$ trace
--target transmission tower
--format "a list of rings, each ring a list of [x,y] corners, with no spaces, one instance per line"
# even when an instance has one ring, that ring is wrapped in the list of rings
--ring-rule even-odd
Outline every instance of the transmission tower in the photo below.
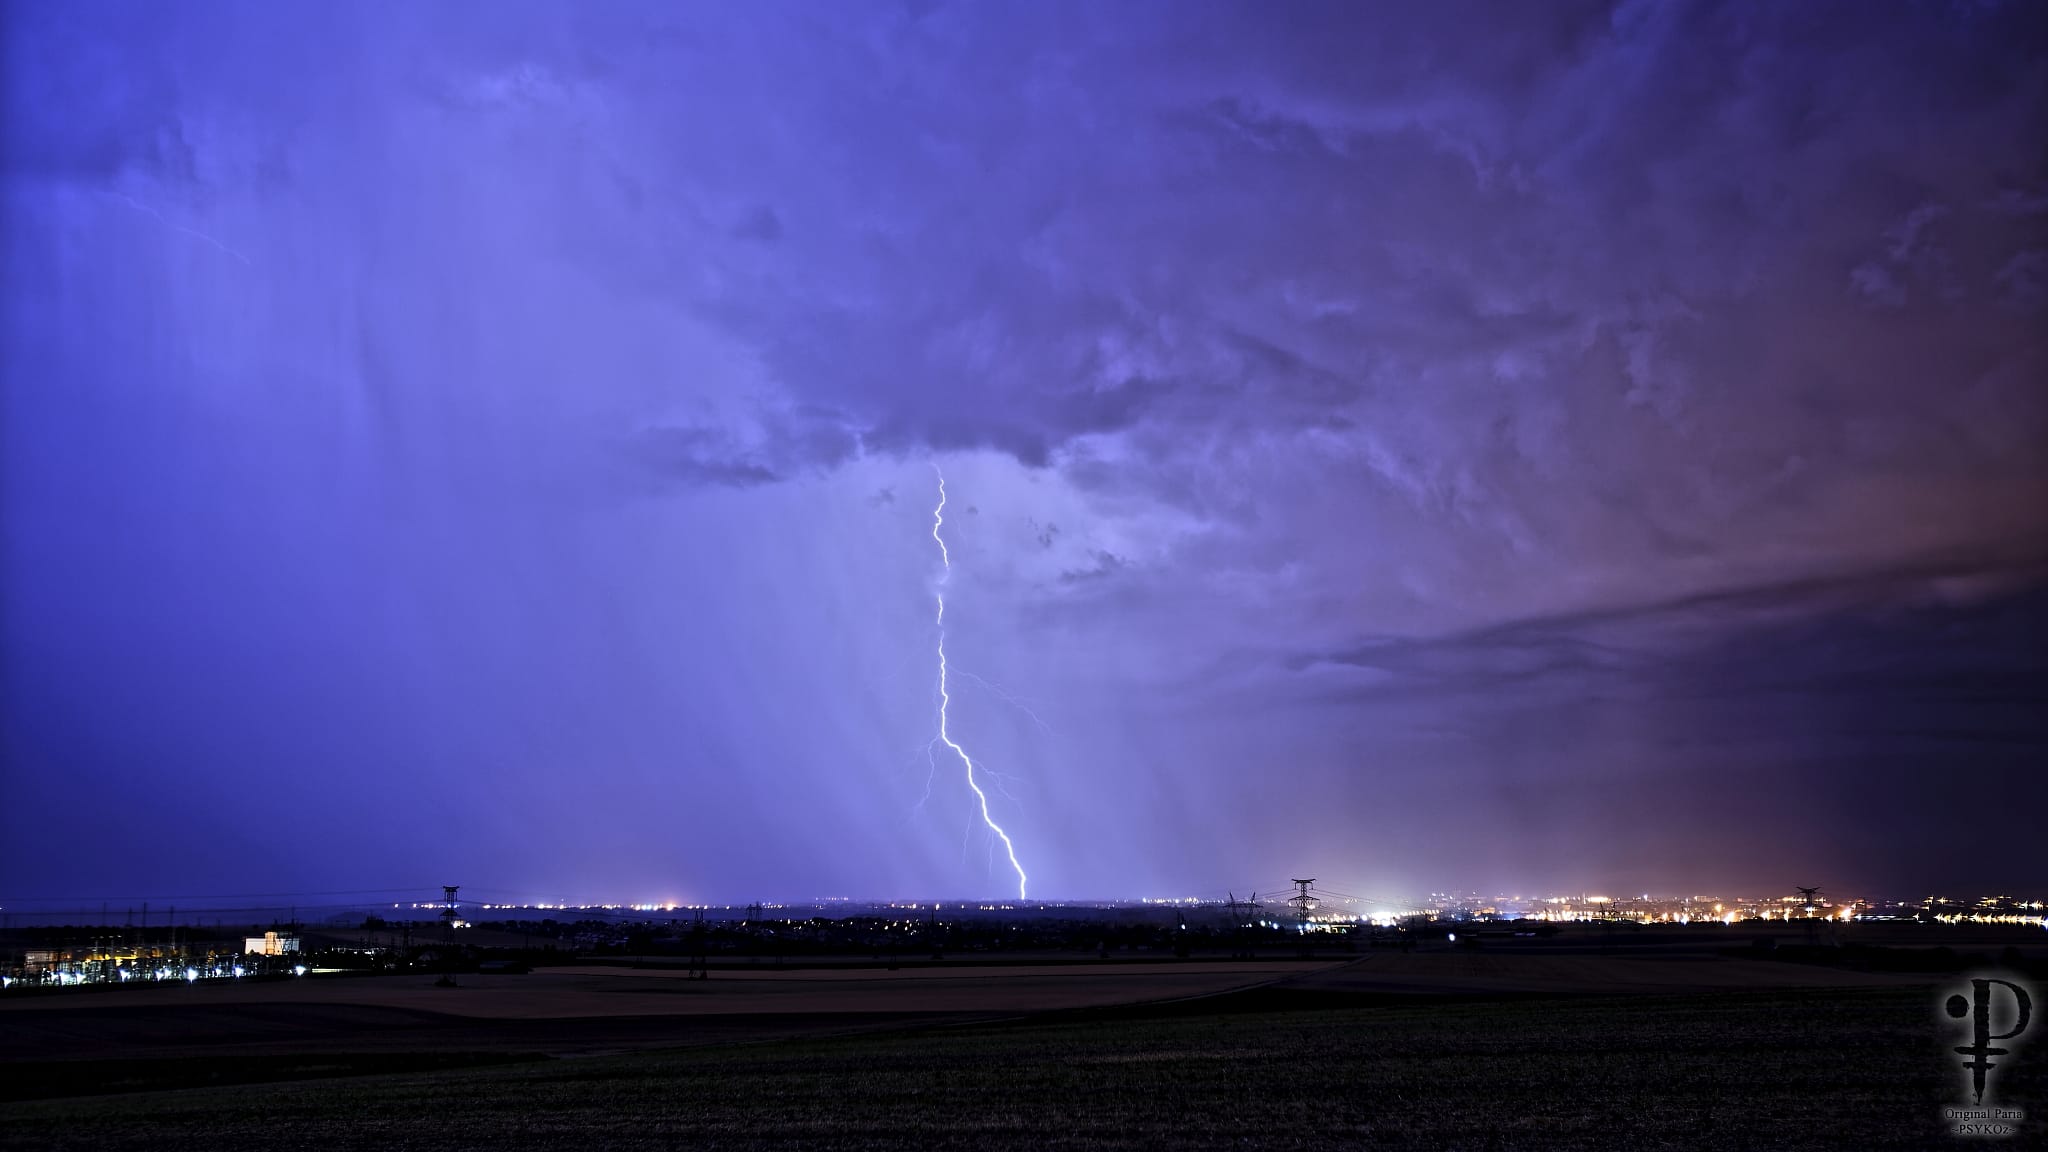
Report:
[[[1817,926],[1814,921],[1814,914],[1818,907],[1821,890],[1819,886],[1808,887],[1794,886],[1802,897],[1804,908],[1804,926],[1808,945],[1813,945]]]
[[[444,895],[443,908],[440,915],[444,926],[444,936],[452,940],[457,914],[457,895],[459,891],[459,885],[443,885]]]
[[[1233,959],[1250,959],[1254,955],[1252,922],[1256,917],[1258,909],[1262,907],[1255,890],[1247,901],[1240,902],[1235,899],[1234,892],[1229,893],[1227,904],[1232,920]]]
[[[1317,881],[1311,879],[1293,879],[1289,881],[1297,886],[1298,893],[1287,902],[1295,906],[1297,917],[1300,948],[1304,955],[1308,953],[1311,947],[1307,931],[1308,920],[1315,903],[1314,899],[1310,894],[1310,888]]]
[[[686,979],[708,979],[708,962],[704,913],[702,908],[693,909],[693,921],[691,933],[691,952]]]
[[[1288,903],[1295,906],[1297,913],[1297,918],[1301,931],[1305,934],[1309,916],[1315,905],[1315,899],[1310,894],[1310,888],[1316,881],[1312,879],[1294,879],[1289,881],[1297,886],[1298,894],[1290,898]]]

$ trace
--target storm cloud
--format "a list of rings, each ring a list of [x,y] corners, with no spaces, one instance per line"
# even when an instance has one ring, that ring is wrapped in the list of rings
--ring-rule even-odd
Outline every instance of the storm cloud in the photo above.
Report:
[[[998,803],[1047,894],[1200,891],[1305,866],[1349,889],[1782,883],[1788,870],[1845,885],[2042,882],[2037,854],[1947,821],[1904,857],[1878,832],[1966,790],[2040,807],[2042,542],[2048,531],[2048,14],[2037,4],[1313,4],[201,5],[8,6],[4,125],[4,601],[5,873],[24,889],[142,883],[130,858],[51,864],[53,840],[130,843],[155,878],[215,890],[251,866],[315,886],[477,875],[521,893],[717,896],[998,891],[958,782],[930,765],[934,462],[950,483],[949,652],[978,677],[958,724],[1007,785]],[[363,827],[382,829],[370,860],[343,858]]]

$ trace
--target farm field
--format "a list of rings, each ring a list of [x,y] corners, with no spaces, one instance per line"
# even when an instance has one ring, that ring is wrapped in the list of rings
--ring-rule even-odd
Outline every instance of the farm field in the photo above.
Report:
[[[891,970],[883,966],[725,971],[698,982],[680,970],[597,967],[550,968],[526,975],[460,976],[452,988],[422,974],[109,989],[0,1001],[0,1062],[197,1057],[335,1051],[520,1050],[555,1056],[902,1026],[906,1023],[963,1020],[1208,995],[1334,967],[1340,960],[1278,960],[926,967]]]
[[[218,1148],[261,1130],[292,1132],[295,1143],[332,1149],[452,1147],[974,1148],[1365,1147],[1566,1149],[1643,1148],[1926,1148],[1944,1141],[1940,1112],[1962,1081],[1936,1034],[1927,988],[1903,987],[1447,1002],[1425,997],[1355,1008],[1346,996],[1295,988],[1280,1010],[1258,992],[1070,1017],[394,1075],[24,1102],[0,1106],[0,1147]],[[2002,1101],[2036,1108],[2043,1098],[2043,1063],[2014,1061],[1999,1086]]]
[[[1936,1008],[1942,989],[1959,977],[1786,962],[1688,933],[1621,948],[1570,938],[1320,958],[1037,960],[730,968],[698,981],[675,969],[588,964],[519,975],[461,975],[450,988],[423,974],[99,990],[0,1002],[0,1147],[204,1148],[281,1125],[323,1147],[554,1147],[579,1138],[599,1147],[1066,1147],[1771,1148],[1923,1148],[1943,1139],[1940,1112],[1962,1080]],[[2013,1059],[1998,1074],[1999,1102],[2033,1108],[2043,1098],[2041,1061]]]

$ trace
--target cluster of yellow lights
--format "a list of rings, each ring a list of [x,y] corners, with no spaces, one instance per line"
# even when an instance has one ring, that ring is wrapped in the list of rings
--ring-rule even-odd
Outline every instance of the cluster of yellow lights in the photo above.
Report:
[[[733,905],[692,904],[687,902],[665,901],[667,902],[626,904],[610,903],[569,904],[565,903],[478,903],[473,906],[483,910],[520,911],[611,911],[662,912],[705,910],[716,908],[733,909]],[[441,912],[448,906],[440,901],[410,904],[392,903],[392,909],[410,909]],[[762,904],[763,909],[786,907],[780,904]],[[827,898],[826,902],[845,902],[843,898]],[[904,905],[892,904],[888,907],[919,907],[915,904]],[[1007,909],[1009,905],[995,906]]]
[[[1792,909],[1753,908],[1742,910],[1728,910],[1724,904],[1714,904],[1714,914],[1669,911],[1632,913],[1618,916],[1612,911],[1573,908],[1567,904],[1559,909],[1539,911],[1527,918],[1548,922],[1585,922],[1621,919],[1644,924],[1669,923],[1719,922],[1732,925],[1744,919],[1781,920],[1816,919],[1848,921],[1856,918],[1855,905],[1847,905],[1808,914]]]

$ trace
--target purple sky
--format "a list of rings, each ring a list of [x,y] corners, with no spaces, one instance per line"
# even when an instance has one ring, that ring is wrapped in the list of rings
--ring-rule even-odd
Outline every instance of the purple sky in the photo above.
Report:
[[[947,625],[957,739],[1003,777],[991,800],[1041,896],[1210,893],[1300,874],[1346,891],[1577,889],[2040,887],[2048,754],[2048,8],[2038,4],[485,4],[16,3],[5,11],[0,336],[0,895],[322,890],[440,883],[578,898],[1002,895],[1011,879],[935,735],[934,462],[949,483]]]

